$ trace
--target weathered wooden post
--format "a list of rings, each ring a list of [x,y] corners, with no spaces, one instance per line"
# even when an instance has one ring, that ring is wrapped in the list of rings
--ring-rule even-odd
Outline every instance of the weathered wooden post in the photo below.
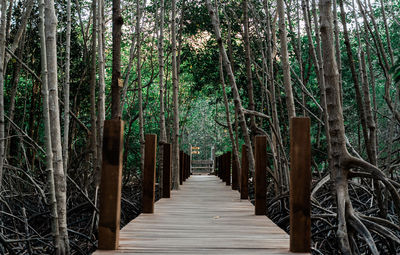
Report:
[[[224,182],[226,182],[227,171],[226,162],[227,153],[224,153],[222,156],[221,162],[222,166],[221,168],[222,180]]]
[[[218,165],[218,169],[217,172],[218,170],[217,174],[220,179],[222,179],[221,172],[222,174],[221,167],[221,159],[222,155],[220,155],[219,157],[218,155],[217,161]]]
[[[238,167],[236,163],[235,157],[235,153],[232,153],[232,190],[238,190]]]
[[[143,213],[154,213],[155,193],[155,188],[156,166],[156,151],[157,135],[153,134],[146,134],[145,139],[144,171],[143,176]]]
[[[171,182],[171,176],[172,160],[171,162],[172,155],[172,151],[171,144],[166,143],[168,144],[163,144],[163,198],[170,198]]]
[[[241,162],[240,189],[241,199],[248,199],[248,173],[249,167],[247,155],[246,146],[242,144]]]
[[[311,209],[310,195],[311,185],[311,151],[310,128],[310,119],[306,117],[299,117],[297,118],[291,118],[290,125],[290,163],[291,167],[290,172],[290,251],[295,252],[310,252],[311,242],[311,217],[310,219]]]
[[[218,158],[218,176],[222,181],[222,159],[223,155],[220,155]]]
[[[226,185],[229,186],[230,186],[231,182],[231,153],[232,152],[228,151],[226,157]]]
[[[185,162],[184,167],[185,165],[185,179],[186,181],[189,177],[189,169],[188,171],[189,165],[188,156],[185,152],[184,156]]]
[[[180,151],[179,156],[179,179],[180,185],[183,185],[183,151]]]
[[[187,177],[189,178],[191,175],[191,163],[190,156],[191,155],[187,154],[187,173],[188,173]]]
[[[256,136],[255,139],[255,215],[266,215],[266,183],[267,153],[266,148],[267,136]]]
[[[124,122],[119,119],[113,119],[104,121],[104,130],[102,156],[101,184],[100,185],[100,209],[98,233],[98,248],[102,250],[114,250],[118,248],[119,242],[120,218],[121,190],[123,158],[123,144]]]
[[[186,181],[187,177],[186,169],[187,167],[186,157],[186,153],[184,151],[183,154],[183,181]]]

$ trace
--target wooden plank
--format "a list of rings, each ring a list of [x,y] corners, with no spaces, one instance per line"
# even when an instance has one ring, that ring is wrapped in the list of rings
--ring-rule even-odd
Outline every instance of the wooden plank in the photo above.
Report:
[[[290,175],[290,250],[294,252],[310,252],[311,242],[311,221],[310,217],[311,209],[310,195],[311,185],[311,151],[310,128],[310,119],[303,117],[301,118],[292,118],[290,122],[290,160],[291,164]]]
[[[156,166],[156,151],[157,135],[153,134],[146,134],[145,139],[145,149],[144,162],[143,185],[143,213],[154,213],[155,191]]]
[[[103,160],[102,163],[100,192],[100,205],[99,228],[99,249],[110,250],[118,249],[119,241],[121,190],[122,168],[123,164],[123,139],[124,121],[117,119],[113,119],[104,121],[104,130],[102,156]]]
[[[267,153],[266,149],[267,137],[265,136],[256,136],[255,139],[255,215],[266,215],[266,182],[267,160]]]
[[[249,165],[247,155],[246,145],[242,145],[241,162],[241,168],[240,187],[240,194],[241,199],[248,199],[248,177]]]
[[[265,216],[256,216],[253,212],[254,208],[248,200],[240,200],[239,194],[223,183],[215,176],[203,175],[199,176],[193,176],[177,191],[172,191],[172,199],[160,199],[155,205],[155,214],[142,214],[123,228],[121,232],[121,240],[118,253],[141,254],[218,254],[222,255],[231,254],[244,254],[248,255],[259,254],[289,254],[289,236]],[[95,252],[95,255],[102,254],[118,254],[114,253]]]
[[[192,160],[192,164],[195,165],[199,164],[201,165],[205,164],[209,165],[211,164],[212,166],[213,162],[212,160]]]
[[[171,184],[171,178],[172,160],[171,162],[172,156],[172,148],[171,144],[167,143],[163,145],[163,198],[170,198]]]

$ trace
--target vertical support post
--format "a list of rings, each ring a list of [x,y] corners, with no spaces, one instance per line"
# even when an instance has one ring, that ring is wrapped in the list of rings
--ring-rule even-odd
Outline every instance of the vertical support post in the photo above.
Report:
[[[218,155],[215,159],[215,173],[218,178],[219,176],[219,172],[220,174],[219,167],[219,157]]]
[[[241,170],[240,185],[240,189],[241,199],[248,199],[248,177],[249,165],[247,155],[246,145],[242,145],[241,162]]]
[[[183,177],[184,179],[183,174],[183,151],[180,151],[179,156],[179,177],[180,185],[183,185]]]
[[[255,139],[255,215],[266,215],[266,183],[267,153],[266,149],[267,137],[265,136],[256,136]]]
[[[232,190],[238,190],[238,167],[236,163],[235,157],[235,153],[232,153]]]
[[[99,250],[114,250],[118,248],[119,242],[120,218],[121,190],[123,157],[123,145],[124,123],[121,119],[113,119],[104,121],[104,130],[102,156],[101,184],[100,185],[100,209],[98,233],[99,242],[98,240]]]
[[[187,154],[185,154],[186,158],[185,156],[186,160],[186,179],[188,179],[190,175],[189,172],[190,167],[189,160],[189,155]]]
[[[220,177],[223,182],[224,182],[224,162],[223,162],[225,154],[222,154],[220,157],[220,170],[219,168],[220,173]]]
[[[191,165],[192,159],[192,145],[190,144],[189,158],[190,162],[190,173],[192,173],[192,163]]]
[[[220,155],[218,158],[218,176],[222,181],[222,160],[221,160],[223,155]]]
[[[231,152],[228,151],[226,157],[226,185],[229,186],[230,186],[231,182]]]
[[[188,167],[188,179],[191,175],[191,162],[190,155],[187,155]]]
[[[212,167],[211,172],[215,172],[215,148],[213,145],[211,153]]]
[[[143,213],[154,213],[155,193],[155,188],[156,166],[156,151],[157,135],[153,134],[146,134],[145,139],[144,171],[143,176]]]
[[[227,154],[225,152],[222,156],[221,162],[222,166],[221,169],[223,170],[221,171],[222,177],[222,181],[225,182],[226,182],[226,174],[227,176],[226,171],[227,173],[226,166],[226,158]]]
[[[290,251],[295,252],[310,252],[311,240],[311,221],[310,217],[311,211],[310,193],[311,187],[311,151],[310,128],[310,119],[305,117],[299,118],[291,118],[290,125],[290,161],[291,165],[290,174]]]
[[[171,162],[172,154],[172,149],[171,144],[166,143],[168,144],[163,144],[163,198],[170,198],[171,182],[171,176],[172,160]]]

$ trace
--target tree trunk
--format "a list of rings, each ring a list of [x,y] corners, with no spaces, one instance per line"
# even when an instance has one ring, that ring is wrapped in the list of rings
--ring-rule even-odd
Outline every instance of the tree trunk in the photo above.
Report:
[[[97,157],[98,161],[97,163],[96,180],[96,191],[100,183],[100,176],[102,157],[103,132],[104,128],[105,114],[105,65],[104,44],[105,40],[104,35],[105,28],[104,21],[104,0],[99,0],[98,17],[98,25],[99,29],[98,38],[98,70],[99,81],[98,106],[98,119],[97,117],[98,123],[97,122],[98,130],[98,141],[97,145],[98,145],[97,151],[98,155]]]
[[[55,254],[59,254],[63,251],[60,248],[60,237],[58,225],[58,217],[55,184],[54,180],[53,157],[51,135],[51,126],[49,108],[49,96],[47,72],[46,45],[45,31],[44,20],[44,0],[40,0],[39,5],[39,18],[40,22],[39,26],[39,30],[41,45],[41,73],[42,85],[41,89],[43,105],[42,110],[43,108],[44,129],[45,127],[44,136],[46,152],[46,169],[48,181],[49,195],[49,199],[51,215],[51,233],[53,238],[53,242],[55,249]]]
[[[5,42],[6,30],[6,18],[5,20],[6,12],[6,7],[7,1],[5,0],[1,0],[0,35],[0,189],[2,183],[3,171],[5,156],[5,131],[4,112],[5,108],[4,107],[4,95],[5,71],[4,69],[5,65],[4,60],[5,62],[5,48],[6,40]]]
[[[211,20],[214,30],[215,35],[219,48],[220,54],[221,52],[224,67],[229,79],[230,84],[232,89],[234,99],[235,107],[238,112],[238,116],[246,146],[247,153],[249,164],[249,171],[253,174],[255,167],[253,151],[250,138],[245,120],[245,117],[240,97],[236,83],[235,77],[232,71],[230,62],[225,49],[223,45],[221,35],[219,23],[217,19],[217,15],[215,12],[210,0],[206,0],[207,7]]]
[[[111,88],[112,86],[111,93],[112,100],[111,113],[111,118],[120,119],[122,114],[120,104],[121,99],[120,96],[120,92],[121,88],[120,84],[123,81],[120,81],[121,71],[121,41],[122,33],[121,29],[123,24],[123,19],[121,13],[120,0],[112,0],[112,36],[113,40],[112,45],[112,81]]]
[[[93,169],[93,173],[96,174],[97,166],[96,162],[98,162],[97,155],[97,122],[96,107],[97,109],[96,102],[96,87],[97,83],[96,74],[97,65],[96,61],[97,55],[96,43],[97,29],[97,0],[92,0],[92,12],[93,14],[92,18],[93,22],[92,27],[92,48],[91,52],[90,73],[90,111],[91,123],[90,146],[90,152],[92,161]]]
[[[358,169],[366,172],[372,176],[374,180],[378,180],[384,183],[386,187],[390,191],[398,214],[400,214],[400,197],[397,191],[382,172],[373,165],[359,158],[352,157],[347,150],[346,145],[346,138],[345,134],[343,113],[340,98],[338,71],[334,51],[333,40],[331,0],[320,0],[321,37],[326,87],[326,94],[328,114],[328,119],[330,124],[329,129],[331,140],[332,170],[335,174],[335,178],[337,201],[337,210],[338,226],[337,235],[339,239],[340,248],[343,254],[352,254],[349,239],[349,228],[362,236],[365,240],[370,249],[372,254],[379,254],[379,253],[370,233],[354,210],[349,196],[348,187],[348,181],[350,169]]]
[[[285,16],[284,1],[282,0],[277,0],[277,9],[279,17],[280,40],[281,48],[282,65],[283,75],[283,81],[285,90],[286,102],[289,120],[296,115],[293,95],[291,83],[290,71],[289,60],[287,45],[287,36],[285,20]]]
[[[233,158],[233,164],[235,164],[236,165],[237,173],[240,173],[240,170],[241,166],[239,160],[240,159],[237,145],[235,139],[231,123],[230,114],[229,104],[225,86],[225,82],[224,78],[223,67],[222,56],[220,52],[219,57],[219,66],[220,80],[222,88],[223,93],[225,110],[226,116],[226,123],[228,127],[229,134],[232,146]],[[239,179],[239,175],[235,178]]]
[[[179,189],[179,128],[179,89],[177,69],[177,57],[176,34],[176,0],[172,0],[172,6],[171,29],[171,34],[172,40],[171,38],[172,56],[172,71],[173,93],[173,136],[172,140],[173,144],[172,149],[172,189],[176,190]]]
[[[255,110],[253,82],[252,80],[251,59],[251,51],[249,37],[249,25],[248,6],[248,2],[249,1],[245,0],[243,2],[243,24],[244,30],[243,39],[245,51],[245,55],[246,77],[247,83],[248,97],[249,103],[248,108],[253,111]],[[250,128],[252,131],[253,135],[256,133],[257,127],[254,115],[250,115]]]
[[[63,168],[66,172],[68,168],[68,162],[69,140],[69,130],[70,118],[69,114],[70,108],[70,99],[69,101],[70,93],[70,62],[71,40],[71,0],[67,0],[67,17],[66,40],[66,57],[65,70],[64,93],[64,126],[63,145],[62,150],[63,148]]]
[[[144,128],[143,105],[142,87],[141,68],[141,26],[140,28],[141,22],[141,18],[142,14],[141,13],[140,0],[136,0],[136,12],[137,10],[136,19],[136,33],[137,39],[136,37],[137,43],[136,42],[137,48],[137,66],[136,70],[137,74],[138,94],[139,114],[139,132],[140,152],[140,168],[143,173],[144,167],[144,159],[145,145]]]
[[[164,38],[164,25],[165,11],[164,0],[160,0],[160,5],[159,30],[158,47],[159,74],[159,89],[160,111],[160,120],[159,127],[160,125],[159,151],[158,158],[159,156],[160,182],[160,194],[162,194],[163,185],[162,187],[163,173],[164,168],[163,163],[163,157],[164,153],[163,148],[163,144],[167,143],[166,123],[165,116],[165,111],[164,96],[165,92],[164,77],[164,46],[163,42]]]
[[[67,192],[66,181],[66,174],[63,168],[62,148],[61,143],[60,113],[59,109],[58,98],[57,53],[56,35],[57,21],[55,10],[55,4],[53,0],[45,0],[45,24],[46,46],[49,93],[49,108],[51,128],[51,136],[53,156],[53,161],[55,185],[59,228],[60,240],[60,252],[63,254],[70,254],[67,226],[67,216],[66,203],[67,201],[66,196]]]

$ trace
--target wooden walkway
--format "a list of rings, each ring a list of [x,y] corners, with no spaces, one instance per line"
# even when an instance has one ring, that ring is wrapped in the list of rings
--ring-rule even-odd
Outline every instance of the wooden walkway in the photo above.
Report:
[[[116,254],[231,254],[289,254],[289,236],[265,216],[254,216],[254,206],[247,200],[240,200],[240,195],[215,176],[199,175],[201,176],[192,176],[182,185],[180,191],[172,191],[170,199],[161,199],[155,205],[155,214],[142,214],[135,219],[121,230],[119,251],[96,251],[95,255]]]

